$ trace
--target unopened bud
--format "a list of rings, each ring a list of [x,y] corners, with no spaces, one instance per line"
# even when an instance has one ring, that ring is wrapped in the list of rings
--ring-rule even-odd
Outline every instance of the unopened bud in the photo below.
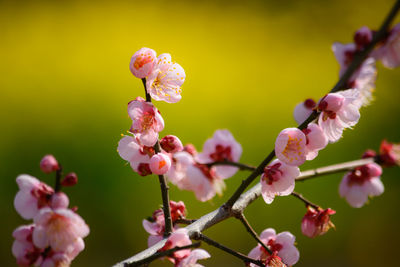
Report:
[[[48,174],[54,171],[60,170],[59,169],[59,165],[57,161],[53,155],[45,155],[42,159],[40,163],[40,168],[43,172]]]
[[[183,150],[183,146],[182,143],[179,138],[173,135],[167,135],[161,139],[160,144],[162,148],[163,149],[167,152],[169,153],[173,153],[178,152]]]
[[[52,195],[50,205],[52,209],[65,208],[67,208],[69,204],[69,200],[66,194],[62,192],[59,192]]]
[[[184,146],[183,151],[187,152],[193,156],[195,156],[197,153],[197,151],[194,145],[192,144],[188,144]]]
[[[64,186],[68,187],[69,186],[73,186],[78,183],[78,178],[76,174],[72,172],[73,173],[68,173],[65,177],[61,182],[61,185]]]
[[[168,171],[171,166],[171,162],[170,157],[162,153],[157,153],[159,154],[155,154],[150,160],[150,170],[155,174],[160,175],[164,174]]]

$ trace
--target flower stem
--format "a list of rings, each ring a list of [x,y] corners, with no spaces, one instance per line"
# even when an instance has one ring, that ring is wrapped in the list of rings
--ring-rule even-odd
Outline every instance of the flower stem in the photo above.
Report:
[[[317,210],[321,207],[317,205],[308,200],[302,196],[302,194],[295,192],[293,192],[290,194],[304,202],[306,206],[310,206]]]

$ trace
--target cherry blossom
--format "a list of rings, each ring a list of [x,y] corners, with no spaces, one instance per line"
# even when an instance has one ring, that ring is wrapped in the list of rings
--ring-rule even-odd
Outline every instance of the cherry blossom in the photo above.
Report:
[[[313,99],[309,98],[310,99],[306,99],[305,101],[298,104],[296,106],[294,110],[293,117],[294,115],[295,120],[299,125],[303,123],[311,114],[316,106],[316,102]]]
[[[59,169],[59,165],[57,161],[53,155],[45,155],[42,159],[40,163],[40,169],[45,173],[50,173]]]
[[[192,243],[187,233],[187,229],[181,228],[172,233],[168,238],[166,243],[165,244],[159,251],[163,251],[171,249],[178,246],[180,247],[185,246],[192,244]],[[176,263],[189,256],[191,253],[190,249],[182,249],[184,250],[180,250],[176,251],[169,256],[167,257],[171,262]]]
[[[399,23],[394,26],[389,35],[389,36],[382,46],[380,47],[375,51],[374,51],[373,55],[377,60],[381,60],[382,63],[385,67],[390,68],[395,68],[399,66],[400,66],[400,23]]]
[[[306,139],[306,147],[305,152],[306,156],[306,160],[312,160],[318,155],[318,151],[326,147],[328,143],[328,139],[323,131],[320,126],[314,123],[310,123],[306,128],[302,130],[305,135]]]
[[[180,101],[182,91],[181,87],[186,77],[185,73],[183,69],[179,64],[172,62],[171,55],[169,54],[162,54],[157,58],[157,62],[151,74],[147,78],[146,87],[148,92],[152,98],[158,101],[164,101],[168,103],[175,103]]]
[[[277,159],[270,163],[264,170],[263,174],[261,176],[261,193],[264,200],[267,204],[271,204],[277,194],[279,196],[284,196],[289,195],[292,193],[295,186],[295,181],[296,177],[300,175],[300,171],[298,167],[288,165]]]
[[[171,161],[169,156],[165,154],[161,153],[160,153],[153,155],[151,159],[150,160],[150,169],[154,174],[159,175],[165,174],[169,169],[171,166]]]
[[[302,220],[301,227],[302,233],[308,237],[313,238],[319,235],[325,234],[330,228],[334,228],[333,224],[330,220],[330,216],[337,212],[329,208],[324,210],[320,209],[317,210],[309,205],[307,208],[307,212]]]
[[[12,253],[16,259],[19,266],[27,266],[36,265],[36,266],[40,264],[42,260],[41,254],[44,250],[35,247],[32,241],[32,234],[35,226],[33,224],[29,225],[20,226],[16,229],[14,231],[12,235],[15,239],[12,246]]]
[[[130,130],[140,141],[143,145],[150,146],[154,146],[158,139],[158,133],[164,129],[164,121],[157,109],[152,103],[145,101],[142,97],[138,97],[134,100],[128,103],[128,113],[133,122]]]
[[[160,140],[160,144],[163,150],[164,150],[168,153],[174,153],[179,152],[183,150],[183,146],[181,140],[180,142],[179,138],[173,135],[167,135]]]
[[[198,260],[209,258],[211,257],[209,253],[206,251],[202,249],[195,249],[191,251],[189,255],[176,263],[175,262],[175,267],[203,267],[203,265],[198,264],[197,261]]]
[[[300,130],[296,128],[288,128],[281,131],[278,136],[275,143],[275,152],[278,159],[286,164],[294,166],[298,166],[304,163],[306,159],[306,137],[304,133]]]
[[[14,206],[18,213],[25,219],[32,219],[38,213],[40,208],[47,207],[50,205],[51,196],[54,194],[54,189],[32,176],[26,174],[22,174],[17,177],[16,181],[20,189],[16,195],[14,201]]]
[[[342,135],[344,129],[349,128],[355,125],[358,121],[360,117],[359,108],[360,107],[355,104],[359,96],[359,93],[357,89],[351,89],[343,91],[335,93],[331,93],[322,98],[319,103],[318,108],[321,112],[318,121],[319,126],[321,127],[330,142],[335,142],[339,140]]]
[[[188,167],[195,164],[195,159],[194,161],[193,155],[185,151],[181,151],[181,152],[174,153],[172,156],[172,162],[171,167],[167,173],[166,175],[167,175],[168,180],[182,190],[191,190],[187,175]]]
[[[294,245],[295,241],[295,237],[289,232],[282,232],[277,235],[273,228],[268,228],[261,233],[260,238],[263,243],[269,248],[274,255],[277,255],[281,259],[283,263],[289,266],[296,264],[299,259],[300,253]],[[253,249],[252,249],[248,255],[251,258],[258,260],[267,260],[271,255],[259,244]],[[251,267],[255,267],[255,264],[250,264]],[[274,265],[277,266],[281,265]],[[275,266],[271,265],[269,266]]]
[[[347,173],[342,180],[339,187],[339,192],[340,196],[346,198],[347,202],[353,207],[358,208],[362,207],[367,201],[369,196],[379,196],[384,192],[384,188],[383,184],[380,179],[380,175],[382,174],[382,169],[379,165],[375,163],[370,163],[356,168],[352,171]]]
[[[203,151],[196,156],[195,158],[198,163],[205,164],[216,162],[230,161],[231,162],[238,162],[242,153],[242,148],[240,144],[236,141],[231,133],[227,130],[216,130],[212,138],[208,139],[203,146]],[[217,176],[223,179],[228,178],[232,176],[238,171],[238,167],[224,166],[219,166],[215,166],[215,171]]]
[[[137,51],[132,57],[130,63],[130,69],[133,75],[138,78],[141,79],[147,77],[153,70],[157,59],[156,58],[156,52],[150,48],[146,48],[144,47]]]
[[[43,249],[51,245],[52,250],[56,252],[66,252],[68,253],[76,249],[76,242],[80,242],[79,239],[86,237],[89,233],[89,228],[80,216],[69,209],[58,209],[52,210],[49,208],[42,208],[34,218],[34,222],[36,226],[33,232],[33,243],[39,248]]]
[[[149,165],[151,157],[155,154],[154,148],[152,147],[142,145],[138,139],[131,136],[124,136],[119,142],[117,150],[120,156],[125,160],[129,162],[132,169],[140,175],[144,176],[148,175],[152,173]]]
[[[394,144],[389,142],[385,140],[383,140],[380,146],[379,154],[379,158],[383,165],[389,167],[397,165],[400,166],[400,144]]]

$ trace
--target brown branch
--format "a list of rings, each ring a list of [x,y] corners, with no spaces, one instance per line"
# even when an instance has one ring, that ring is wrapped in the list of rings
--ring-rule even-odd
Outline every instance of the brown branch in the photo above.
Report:
[[[188,225],[196,221],[195,219],[191,219],[182,218],[175,220],[175,224],[184,224]]]
[[[271,255],[272,255],[272,251],[265,245],[259,237],[258,235],[251,226],[245,217],[242,211],[241,213],[236,216],[236,218],[240,220],[245,227],[246,229],[259,244]]]
[[[251,263],[264,267],[265,265],[259,260],[257,260],[250,258],[243,254],[235,251],[215,241],[200,233],[198,233],[194,238],[194,239],[199,240],[201,240],[212,246],[213,246],[230,254],[240,259],[246,263]]]
[[[163,206],[163,210],[165,222],[165,226],[164,237],[166,237],[170,235],[172,231],[172,221],[170,209],[169,199],[169,195],[168,193],[169,187],[168,187],[165,175],[158,175],[161,191]],[[144,86],[146,97],[146,102],[152,103],[151,102],[151,97],[149,93],[147,91],[146,82],[146,78],[142,78],[142,82]],[[160,153],[161,151],[159,140],[158,139],[156,143],[154,146],[155,153]]]
[[[171,255],[172,254],[177,251],[187,249],[196,248],[200,247],[201,243],[199,242],[184,246],[178,246],[168,250],[162,251],[160,251],[146,258],[135,262],[127,263],[123,266],[128,267],[132,267],[145,265],[159,258]]]
[[[317,205],[308,200],[302,196],[303,195],[296,192],[293,192],[290,194],[304,202],[306,206],[306,207],[310,206],[317,210],[321,207]]]
[[[355,53],[354,58],[344,74],[340,78],[336,85],[331,89],[330,93],[336,92],[340,90],[345,89],[348,81],[351,77],[361,65],[375,46],[377,44],[385,38],[387,34],[389,25],[390,25],[400,8],[400,0],[398,0],[394,5],[384,21],[380,28],[373,37],[371,43],[366,46],[364,50]],[[267,165],[275,156],[275,151],[273,150],[265,159],[256,169],[249,177],[242,181],[242,183],[225,205],[226,208],[231,208],[236,201],[245,190],[259,174],[261,174],[263,170]],[[307,125],[318,117],[319,113],[320,112],[314,111],[298,128],[302,130],[307,127]]]
[[[218,162],[213,162],[206,165],[209,167],[210,167],[218,165],[224,165],[237,167],[241,170],[248,170],[253,171],[257,168],[253,166],[252,166],[242,163],[238,162],[226,161],[216,161]]]
[[[59,168],[56,171],[55,184],[54,188],[55,192],[60,192],[61,190],[62,185],[61,184],[61,180],[63,169],[62,171],[62,166],[63,165],[59,164]]]

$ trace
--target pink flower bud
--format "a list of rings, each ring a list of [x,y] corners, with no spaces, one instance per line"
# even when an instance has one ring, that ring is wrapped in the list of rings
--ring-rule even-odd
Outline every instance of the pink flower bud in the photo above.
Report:
[[[78,180],[77,175],[73,172],[70,173],[69,172],[61,182],[61,185],[64,186],[68,187],[69,186],[75,186],[73,185],[77,184]]]
[[[175,153],[183,150],[183,146],[181,140],[180,142],[179,138],[173,135],[167,135],[161,139],[160,144],[163,150],[164,149],[166,152],[171,153]]]
[[[397,165],[400,166],[400,144],[395,144],[388,142],[385,140],[383,140],[380,147],[380,154],[379,156],[381,161],[384,166],[388,166],[388,167]]]
[[[156,52],[150,48],[146,48],[144,47],[139,50],[132,56],[130,64],[130,69],[133,75],[138,78],[141,79],[147,77],[152,71],[156,62]]]
[[[307,212],[302,220],[301,228],[303,234],[311,238],[321,235],[325,234],[330,228],[334,228],[333,224],[330,220],[330,216],[337,212],[329,208],[324,210],[322,209],[315,210],[315,209],[309,206]]]
[[[193,156],[194,156],[198,153],[194,145],[192,144],[188,144],[184,146],[183,151],[187,152],[188,153]]]
[[[69,200],[66,194],[62,192],[58,192],[58,193],[53,194],[50,201],[50,205],[52,209],[65,208],[67,208],[69,204]]]
[[[137,170],[138,174],[142,176],[146,176],[152,174],[152,172],[148,163],[140,163],[137,168]]]
[[[363,160],[364,158],[368,158],[375,157],[376,156],[376,152],[373,150],[369,149],[365,151],[362,156]]]
[[[357,49],[362,49],[372,41],[373,34],[371,30],[368,27],[364,26],[358,30],[355,34],[354,37],[354,41],[357,47]]]
[[[40,163],[40,169],[45,173],[50,173],[59,169],[59,165],[57,161],[53,155],[45,155],[42,159]]]
[[[167,155],[160,153],[153,155],[152,158],[150,160],[150,170],[155,174],[160,175],[164,174],[168,171],[171,166],[171,162],[170,158]]]

